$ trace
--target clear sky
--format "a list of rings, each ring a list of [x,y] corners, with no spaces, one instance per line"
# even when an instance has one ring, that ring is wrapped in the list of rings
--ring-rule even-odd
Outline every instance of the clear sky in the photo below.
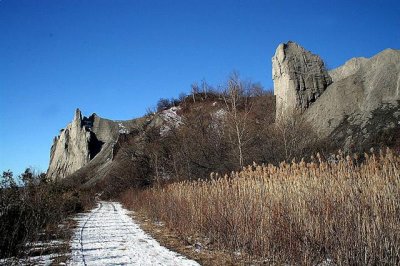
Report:
[[[238,71],[242,78],[261,83],[267,89],[272,87],[271,72],[271,59],[279,43],[293,40],[322,57],[329,68],[337,67],[352,57],[361,56],[369,57],[386,48],[400,49],[400,1],[370,1],[366,0],[326,1],[258,1],[254,0],[224,1],[122,0],[0,0],[0,171],[11,169],[17,175],[29,166],[46,172],[48,166],[50,149],[54,136],[72,120],[75,108],[79,107],[86,116],[94,112],[103,117],[121,120],[141,116],[162,97],[166,98],[177,97],[180,92],[188,92],[192,83],[204,80],[213,85],[222,84],[233,70]]]

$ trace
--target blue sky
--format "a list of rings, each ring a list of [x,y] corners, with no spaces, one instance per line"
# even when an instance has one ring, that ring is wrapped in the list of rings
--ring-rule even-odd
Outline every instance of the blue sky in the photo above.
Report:
[[[236,1],[179,1],[65,0],[30,0],[0,0],[0,171],[11,169],[17,175],[29,166],[43,171],[47,170],[50,149],[53,139],[63,127],[72,120],[74,111],[78,106],[87,116],[94,112],[103,117],[113,119],[129,119],[143,115],[148,107],[154,106],[159,98],[177,97],[180,92],[188,92],[192,83],[204,80],[213,85],[222,84],[229,74],[236,69],[242,78],[261,83],[265,88],[272,88],[271,71],[271,58],[278,44],[290,40],[295,41],[323,58],[330,69],[336,67],[352,57],[361,56],[369,57],[386,48],[400,49],[400,1],[394,1]]]

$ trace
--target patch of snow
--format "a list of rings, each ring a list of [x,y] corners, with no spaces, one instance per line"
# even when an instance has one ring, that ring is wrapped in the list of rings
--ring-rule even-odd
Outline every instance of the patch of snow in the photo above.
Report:
[[[235,251],[234,254],[236,256],[240,256],[243,254],[239,251]]]
[[[40,265],[55,265],[54,262],[57,258],[68,255],[69,254],[62,254],[54,253],[52,254],[36,256],[32,256],[24,259],[12,258],[0,259],[0,265],[19,265],[23,266]],[[60,263],[55,264],[58,265],[64,265],[66,264]]]
[[[45,247],[49,246],[51,247],[53,246],[57,246],[65,244],[65,241],[61,240],[52,240],[48,242],[39,241],[35,242],[29,242],[25,244],[26,246],[33,247]]]
[[[161,126],[160,131],[160,136],[164,136],[173,128],[179,127],[182,123],[183,125],[182,118],[176,113],[182,108],[178,107],[172,107],[168,109],[161,112],[161,117],[162,119],[165,123]]]
[[[39,255],[31,256],[27,255],[26,257],[19,258],[13,257],[2,259],[0,259],[0,265],[44,265],[54,265],[54,262],[57,258],[70,255],[67,253],[55,253],[57,252],[61,252],[66,242],[62,240],[52,240],[50,241],[45,241],[29,242],[25,244],[26,249],[25,254],[39,254],[43,252],[43,255]],[[62,263],[57,263],[57,265],[62,265]],[[49,251],[54,252],[49,254]]]
[[[161,227],[165,225],[164,223],[160,221],[156,221],[155,223],[154,221],[154,224]]]
[[[213,118],[220,120],[222,120],[226,117],[227,111],[224,109],[220,109],[213,114]]]
[[[227,115],[227,111],[224,109],[220,109],[215,112],[211,114],[212,118],[211,126],[214,131],[217,135],[222,136],[224,133],[223,127],[224,127],[225,120]]]
[[[54,265],[53,263],[55,259],[59,257],[65,255],[63,254],[59,254],[55,253],[57,254],[52,254],[39,256],[31,257],[29,259],[25,265]],[[23,263],[20,265],[24,265]],[[58,265],[60,265],[59,263]]]
[[[98,206],[89,213],[83,214],[77,217],[78,225],[71,244],[72,258],[67,265],[189,265],[200,265],[196,262],[188,259],[179,254],[162,247],[157,241],[148,235],[127,215],[129,212],[116,202],[109,202],[101,201]]]
[[[122,134],[129,134],[130,132],[122,123],[118,123],[119,129],[119,133]]]
[[[319,266],[331,266],[336,265],[333,261],[332,259],[328,258],[322,262],[316,265]]]

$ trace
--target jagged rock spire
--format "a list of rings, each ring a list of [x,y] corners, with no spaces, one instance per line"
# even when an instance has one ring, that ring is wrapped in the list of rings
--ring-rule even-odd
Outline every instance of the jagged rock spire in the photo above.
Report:
[[[88,163],[90,159],[89,144],[91,136],[90,134],[82,124],[82,115],[80,110],[76,109],[73,120],[65,129],[61,131],[59,136],[55,138],[51,150],[49,168],[47,174],[48,178],[55,180],[62,178],[76,171]]]

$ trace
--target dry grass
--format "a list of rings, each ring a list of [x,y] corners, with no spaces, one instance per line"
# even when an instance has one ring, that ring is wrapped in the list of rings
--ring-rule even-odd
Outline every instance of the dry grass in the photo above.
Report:
[[[145,213],[134,211],[131,215],[134,220],[139,223],[141,228],[147,233],[157,240],[161,245],[167,247],[167,248],[198,262],[203,266],[209,266],[222,265],[226,266],[247,265],[247,261],[241,260],[239,256],[233,256],[228,252],[224,252],[214,248],[208,243],[208,239],[190,236],[192,237],[183,238],[174,231],[168,228],[163,223],[151,221]]]
[[[199,234],[209,238],[212,243],[222,249],[266,259],[271,264],[286,263],[308,265],[320,263],[328,259],[340,265],[373,265],[380,264],[399,265],[400,258],[400,157],[389,150],[379,155],[365,155],[364,163],[358,164],[354,158],[338,156],[335,162],[322,161],[318,156],[309,163],[303,162],[281,163],[278,167],[273,165],[251,166],[223,178],[213,174],[210,181],[185,182],[175,183],[138,192],[125,192],[124,202],[134,208],[146,212],[151,218],[163,221],[167,227],[172,228],[184,237]]]

